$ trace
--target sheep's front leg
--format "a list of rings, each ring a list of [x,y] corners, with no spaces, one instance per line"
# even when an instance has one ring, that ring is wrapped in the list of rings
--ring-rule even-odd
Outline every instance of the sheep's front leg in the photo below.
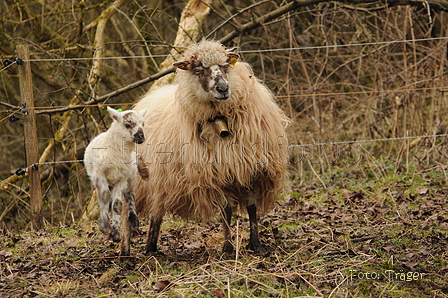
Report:
[[[151,216],[150,224],[148,232],[148,236],[146,246],[146,254],[157,251],[157,244],[160,232],[160,230],[163,218],[163,214],[162,216],[158,217]]]
[[[255,252],[257,254],[261,254],[261,255],[266,253],[266,249],[264,248],[260,242],[259,237],[258,225],[257,208],[255,203],[246,206],[249,217],[250,229],[250,231],[249,248]]]
[[[124,194],[127,208],[127,215],[128,213],[127,219],[127,223],[129,227],[132,232],[137,232],[139,227],[139,222],[138,217],[136,212],[135,201],[135,194],[133,191],[129,191]]]
[[[234,248],[232,244],[231,243],[231,233],[230,229],[232,214],[232,207],[229,202],[227,204],[223,210],[222,219],[223,230],[224,236],[224,243],[222,251],[224,253],[232,253],[234,252]]]

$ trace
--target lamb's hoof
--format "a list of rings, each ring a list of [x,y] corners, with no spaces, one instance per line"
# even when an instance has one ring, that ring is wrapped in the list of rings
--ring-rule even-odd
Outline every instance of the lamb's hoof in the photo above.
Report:
[[[127,259],[130,255],[130,250],[126,249],[122,249],[120,252],[120,259]]]
[[[121,238],[120,231],[116,230],[112,230],[109,235],[113,242],[120,242]]]
[[[138,235],[139,229],[139,221],[137,215],[136,216],[135,212],[130,212],[129,215],[129,220],[128,218],[129,226],[130,228],[133,233],[137,233]]]
[[[111,226],[109,222],[107,221],[101,221],[100,219],[99,224],[99,230],[105,234],[109,234],[111,231]]]
[[[119,258],[119,262],[120,262],[122,267],[129,269],[135,269],[136,259],[134,256],[130,256],[130,254],[123,255],[127,252],[121,252]]]
[[[234,252],[234,248],[232,244],[231,245],[230,241],[226,240],[224,243],[222,251],[222,253],[231,254],[235,253]]]

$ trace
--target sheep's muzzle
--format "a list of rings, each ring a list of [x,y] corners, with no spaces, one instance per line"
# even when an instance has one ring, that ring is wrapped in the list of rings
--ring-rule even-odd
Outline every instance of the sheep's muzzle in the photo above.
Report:
[[[135,133],[133,137],[133,141],[138,144],[142,144],[145,140],[145,136],[144,135],[143,130],[140,129],[136,132],[138,133]]]

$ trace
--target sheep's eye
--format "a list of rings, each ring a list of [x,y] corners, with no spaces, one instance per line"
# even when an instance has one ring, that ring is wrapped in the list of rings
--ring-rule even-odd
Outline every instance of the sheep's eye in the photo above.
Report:
[[[202,67],[197,67],[193,69],[193,73],[196,75],[200,75],[203,69]]]
[[[132,126],[128,123],[126,123],[125,126],[126,129],[130,129],[131,127]]]

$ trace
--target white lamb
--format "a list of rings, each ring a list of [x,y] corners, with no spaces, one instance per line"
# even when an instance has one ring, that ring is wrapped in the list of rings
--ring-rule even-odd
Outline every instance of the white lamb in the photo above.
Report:
[[[120,112],[112,108],[106,107],[113,121],[109,129],[92,140],[86,149],[84,157],[85,167],[93,185],[98,190],[98,199],[100,210],[99,228],[102,232],[107,233],[114,242],[118,242],[121,238],[121,256],[128,256],[130,252],[130,231],[138,229],[139,223],[135,208],[134,190],[138,172],[143,179],[147,179],[149,175],[148,171],[136,153],[136,144],[142,144],[145,140],[143,129],[145,120],[146,108],[138,112],[132,110]],[[122,204],[122,194],[124,194],[128,215],[122,236],[120,237],[120,220]],[[110,210],[112,214],[112,226],[109,221],[109,214]]]

